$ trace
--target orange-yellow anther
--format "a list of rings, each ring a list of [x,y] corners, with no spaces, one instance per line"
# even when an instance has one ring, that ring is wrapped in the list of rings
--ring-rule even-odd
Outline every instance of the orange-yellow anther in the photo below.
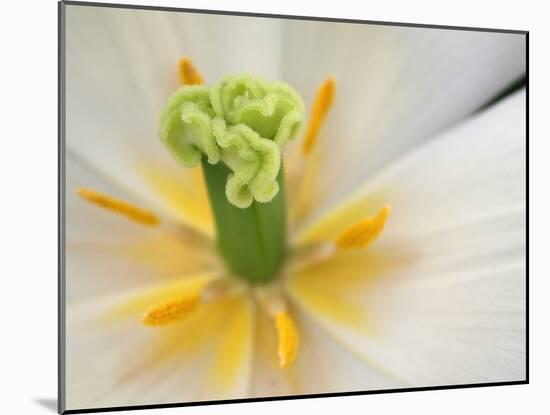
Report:
[[[160,223],[158,217],[151,212],[137,207],[128,203],[89,189],[82,188],[78,188],[77,193],[80,197],[89,202],[120,215],[125,216],[131,220],[146,225],[155,226]]]
[[[353,248],[364,248],[377,239],[382,232],[390,212],[390,206],[388,205],[379,211],[377,215],[373,217],[367,218],[351,226],[343,232],[336,242],[337,247],[346,249]]]
[[[200,85],[204,83],[203,77],[193,64],[191,60],[187,57],[185,57],[180,60],[179,65],[179,73],[180,83],[183,85]]]
[[[319,131],[333,102],[335,93],[335,82],[333,78],[327,78],[319,88],[313,105],[308,125],[302,147],[302,153],[305,155],[309,154],[315,145]]]
[[[294,321],[286,311],[280,311],[274,316],[275,325],[278,335],[278,349],[279,363],[280,367],[285,368],[289,367],[295,359],[299,348],[299,334]]]
[[[142,317],[142,323],[146,326],[155,327],[169,324],[181,320],[191,313],[200,304],[200,297],[198,294],[192,296],[168,301],[159,305],[151,307]]]

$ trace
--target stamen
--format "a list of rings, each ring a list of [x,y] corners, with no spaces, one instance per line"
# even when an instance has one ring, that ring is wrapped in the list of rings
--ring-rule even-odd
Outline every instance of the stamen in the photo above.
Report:
[[[319,131],[330,108],[334,100],[335,88],[335,82],[333,78],[327,78],[319,88],[312,108],[312,111],[302,148],[302,152],[304,155],[308,155],[315,145]]]
[[[299,337],[297,328],[293,320],[286,311],[281,311],[275,315],[275,325],[278,335],[278,345],[279,365],[283,368],[288,368],[292,364],[296,357],[299,347]]]
[[[172,323],[181,320],[197,308],[200,302],[200,294],[196,294],[191,296],[178,299],[173,299],[151,308],[143,315],[142,320],[143,325],[151,327],[156,327]]]
[[[343,232],[336,242],[337,247],[345,249],[354,248],[364,248],[377,239],[383,230],[391,209],[389,205],[387,205],[381,209],[377,215],[373,217],[367,218],[353,225]]]
[[[179,73],[180,83],[183,85],[200,85],[204,83],[202,75],[200,73],[188,57],[185,57],[180,60],[179,65]]]
[[[216,301],[224,297],[236,294],[242,294],[248,287],[240,282],[242,281],[231,278],[221,278],[213,281],[207,284],[202,290],[200,295],[202,303],[208,303]]]
[[[288,261],[287,269],[293,274],[313,264],[316,264],[329,258],[336,253],[336,249],[334,243],[330,242],[326,242],[322,242],[314,243],[299,247],[293,251],[291,251]]]
[[[265,287],[258,287],[255,292],[256,297],[259,303],[274,322],[278,337],[278,350],[279,364],[281,368],[288,368],[294,361],[298,352],[299,346],[299,334],[295,323],[287,310],[286,304],[282,296],[281,287],[276,285]]]
[[[89,189],[81,188],[77,188],[77,194],[85,200],[100,207],[121,215],[125,216],[131,220],[139,223],[151,226],[155,226],[159,225],[160,221],[156,215],[149,211],[137,207],[128,203]]]

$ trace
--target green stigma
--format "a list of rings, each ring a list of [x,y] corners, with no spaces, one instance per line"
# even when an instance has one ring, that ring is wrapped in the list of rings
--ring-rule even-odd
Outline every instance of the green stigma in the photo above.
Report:
[[[218,248],[230,270],[236,275],[253,282],[265,282],[274,278],[284,258],[286,238],[286,205],[283,182],[282,149],[286,142],[297,137],[302,128],[305,115],[303,102],[297,93],[287,84],[280,82],[269,82],[250,75],[236,75],[225,77],[212,86],[184,86],[171,96],[160,116],[159,128],[161,140],[176,160],[188,168],[202,164],[210,202],[216,223]]]
[[[287,84],[280,82],[269,83],[259,78],[248,75],[226,76],[214,86],[183,86],[171,97],[160,117],[160,138],[176,160],[187,167],[196,166],[203,158],[210,164],[222,163],[230,169],[224,192],[229,202],[238,208],[247,208],[255,201],[262,203],[270,202],[279,192],[278,176],[281,169],[281,154],[284,143],[298,136],[304,121],[304,105],[297,93]]]

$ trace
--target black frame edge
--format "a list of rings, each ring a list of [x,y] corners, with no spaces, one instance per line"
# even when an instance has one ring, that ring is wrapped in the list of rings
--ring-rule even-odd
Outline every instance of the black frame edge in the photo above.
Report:
[[[135,410],[162,409],[227,404],[235,404],[251,402],[261,402],[324,398],[333,397],[358,396],[395,393],[419,392],[430,391],[453,390],[486,387],[523,385],[528,384],[527,380],[513,381],[472,384],[447,385],[439,386],[418,387],[368,391],[358,391],[302,395],[295,395],[253,398],[247,398],[224,400],[201,401],[180,403],[175,403],[144,405],[82,409],[75,409],[67,410],[62,414],[75,414],[90,413],[111,412]]]
[[[160,6],[135,5],[129,4],[75,1],[71,0],[62,1],[67,5],[126,9],[143,10],[184,12],[202,14],[227,15],[231,16],[254,17],[258,17],[280,19],[301,20],[363,24],[383,25],[422,28],[471,31],[477,31],[516,34],[526,34],[528,30],[518,30],[494,28],[470,27],[463,26],[443,25],[399,22],[363,20],[359,19],[337,18],[318,16],[287,15],[283,14],[274,14],[250,12],[201,9],[194,9],[174,7]]]
[[[525,36],[526,46],[526,93],[525,97],[526,119],[526,170],[526,226],[525,230],[526,234],[526,312],[526,375],[526,383],[529,383],[529,343],[530,330],[529,317],[530,294],[529,289],[529,124],[530,120],[529,103],[529,64],[530,48],[529,37],[530,33],[526,32]]]

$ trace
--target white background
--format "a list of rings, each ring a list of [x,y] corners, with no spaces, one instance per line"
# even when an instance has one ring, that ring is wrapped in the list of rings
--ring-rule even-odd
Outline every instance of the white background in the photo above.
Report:
[[[56,334],[57,278],[57,6],[54,0],[14,0],[2,3],[0,29],[1,84],[0,151],[0,360],[0,413],[51,414],[56,395],[57,339]],[[550,337],[549,333],[550,271],[545,260],[549,255],[543,237],[548,231],[549,196],[547,180],[550,151],[548,126],[549,110],[545,105],[550,75],[548,52],[550,48],[548,13],[542,1],[507,2],[502,0],[456,0],[451,2],[438,0],[386,0],[382,2],[361,2],[350,0],[339,0],[324,4],[309,0],[277,0],[262,2],[251,0],[156,1],[138,0],[141,4],[331,17],[530,30],[530,191],[530,224],[530,250],[531,338],[530,357],[530,385],[291,401],[170,409],[140,412],[146,414],[212,414],[222,412],[229,414],[274,414],[283,411],[372,414],[402,413],[427,415],[432,414],[496,413],[500,414],[531,413],[548,413]]]

